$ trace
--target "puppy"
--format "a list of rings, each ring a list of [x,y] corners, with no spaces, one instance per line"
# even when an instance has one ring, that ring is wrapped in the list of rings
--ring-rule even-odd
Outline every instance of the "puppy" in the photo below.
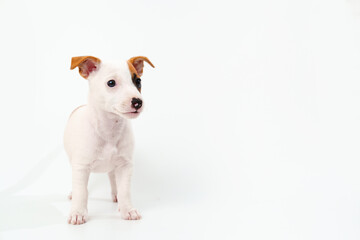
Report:
[[[137,118],[143,110],[144,106],[141,94],[141,77],[143,73],[144,61],[154,67],[148,58],[140,56],[132,58],[121,64],[106,63],[95,57],[90,56],[72,57],[71,69],[78,67],[80,75],[89,81],[88,104],[76,108],[70,115],[64,134],[64,144],[72,169],[72,192],[69,197],[72,201],[71,209],[68,224],[84,224],[87,220],[87,207],[88,193],[87,186],[90,172],[103,172],[108,174],[110,180],[112,200],[118,203],[119,210],[123,219],[130,220],[137,220],[141,218],[139,211],[132,206],[130,195],[130,184],[132,172],[132,156],[134,145],[134,140],[129,119]]]

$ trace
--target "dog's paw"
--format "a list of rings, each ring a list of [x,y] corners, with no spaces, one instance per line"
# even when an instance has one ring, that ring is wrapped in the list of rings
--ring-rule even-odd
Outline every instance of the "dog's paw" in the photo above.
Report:
[[[87,219],[87,215],[86,211],[75,211],[71,213],[68,219],[68,223],[74,225],[78,225],[86,223]]]
[[[117,194],[115,193],[111,193],[111,198],[113,202],[118,202],[117,198]]]
[[[120,210],[121,216],[124,220],[140,220],[141,218],[141,216],[138,210],[133,208],[127,210],[123,209],[125,210]]]

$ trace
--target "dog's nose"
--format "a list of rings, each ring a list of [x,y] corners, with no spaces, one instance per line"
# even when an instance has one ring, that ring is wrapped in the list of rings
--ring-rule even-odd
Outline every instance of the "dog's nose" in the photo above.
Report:
[[[131,104],[132,102],[132,107],[133,107],[137,110],[141,108],[142,106],[142,100],[138,98],[132,98]]]

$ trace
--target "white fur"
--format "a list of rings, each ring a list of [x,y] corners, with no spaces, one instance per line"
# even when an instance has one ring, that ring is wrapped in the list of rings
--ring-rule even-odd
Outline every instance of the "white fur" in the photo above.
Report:
[[[72,168],[72,195],[68,196],[72,199],[72,204],[69,219],[69,223],[74,224],[81,224],[86,222],[87,218],[87,205],[88,195],[87,186],[90,172],[104,172],[109,174],[113,201],[118,201],[119,210],[123,219],[136,220],[141,218],[140,214],[132,205],[130,197],[130,182],[132,171],[132,156],[134,144],[134,140],[130,123],[128,119],[137,117],[143,109],[143,107],[138,110],[139,113],[130,113],[135,111],[131,104],[132,98],[142,98],[140,93],[133,84],[130,72],[126,62],[121,65],[117,65],[101,62],[96,71],[92,72],[88,77],[89,87],[88,104],[81,106],[74,110],[69,119],[65,130],[64,139],[65,149],[69,157]],[[116,81],[115,87],[111,88],[107,86],[107,82],[112,79]]]

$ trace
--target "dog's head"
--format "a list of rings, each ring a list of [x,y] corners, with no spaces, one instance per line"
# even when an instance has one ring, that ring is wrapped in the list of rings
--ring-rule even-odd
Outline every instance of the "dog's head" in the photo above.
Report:
[[[135,118],[142,112],[144,105],[141,93],[141,77],[143,73],[144,61],[154,67],[148,58],[141,56],[130,58],[128,61],[118,65],[109,63],[105,63],[96,57],[88,56],[82,56],[80,57],[73,57],[71,63],[71,70],[78,67],[80,75],[89,81],[90,90],[89,93],[89,103],[102,110],[116,114],[117,114],[125,118]]]

